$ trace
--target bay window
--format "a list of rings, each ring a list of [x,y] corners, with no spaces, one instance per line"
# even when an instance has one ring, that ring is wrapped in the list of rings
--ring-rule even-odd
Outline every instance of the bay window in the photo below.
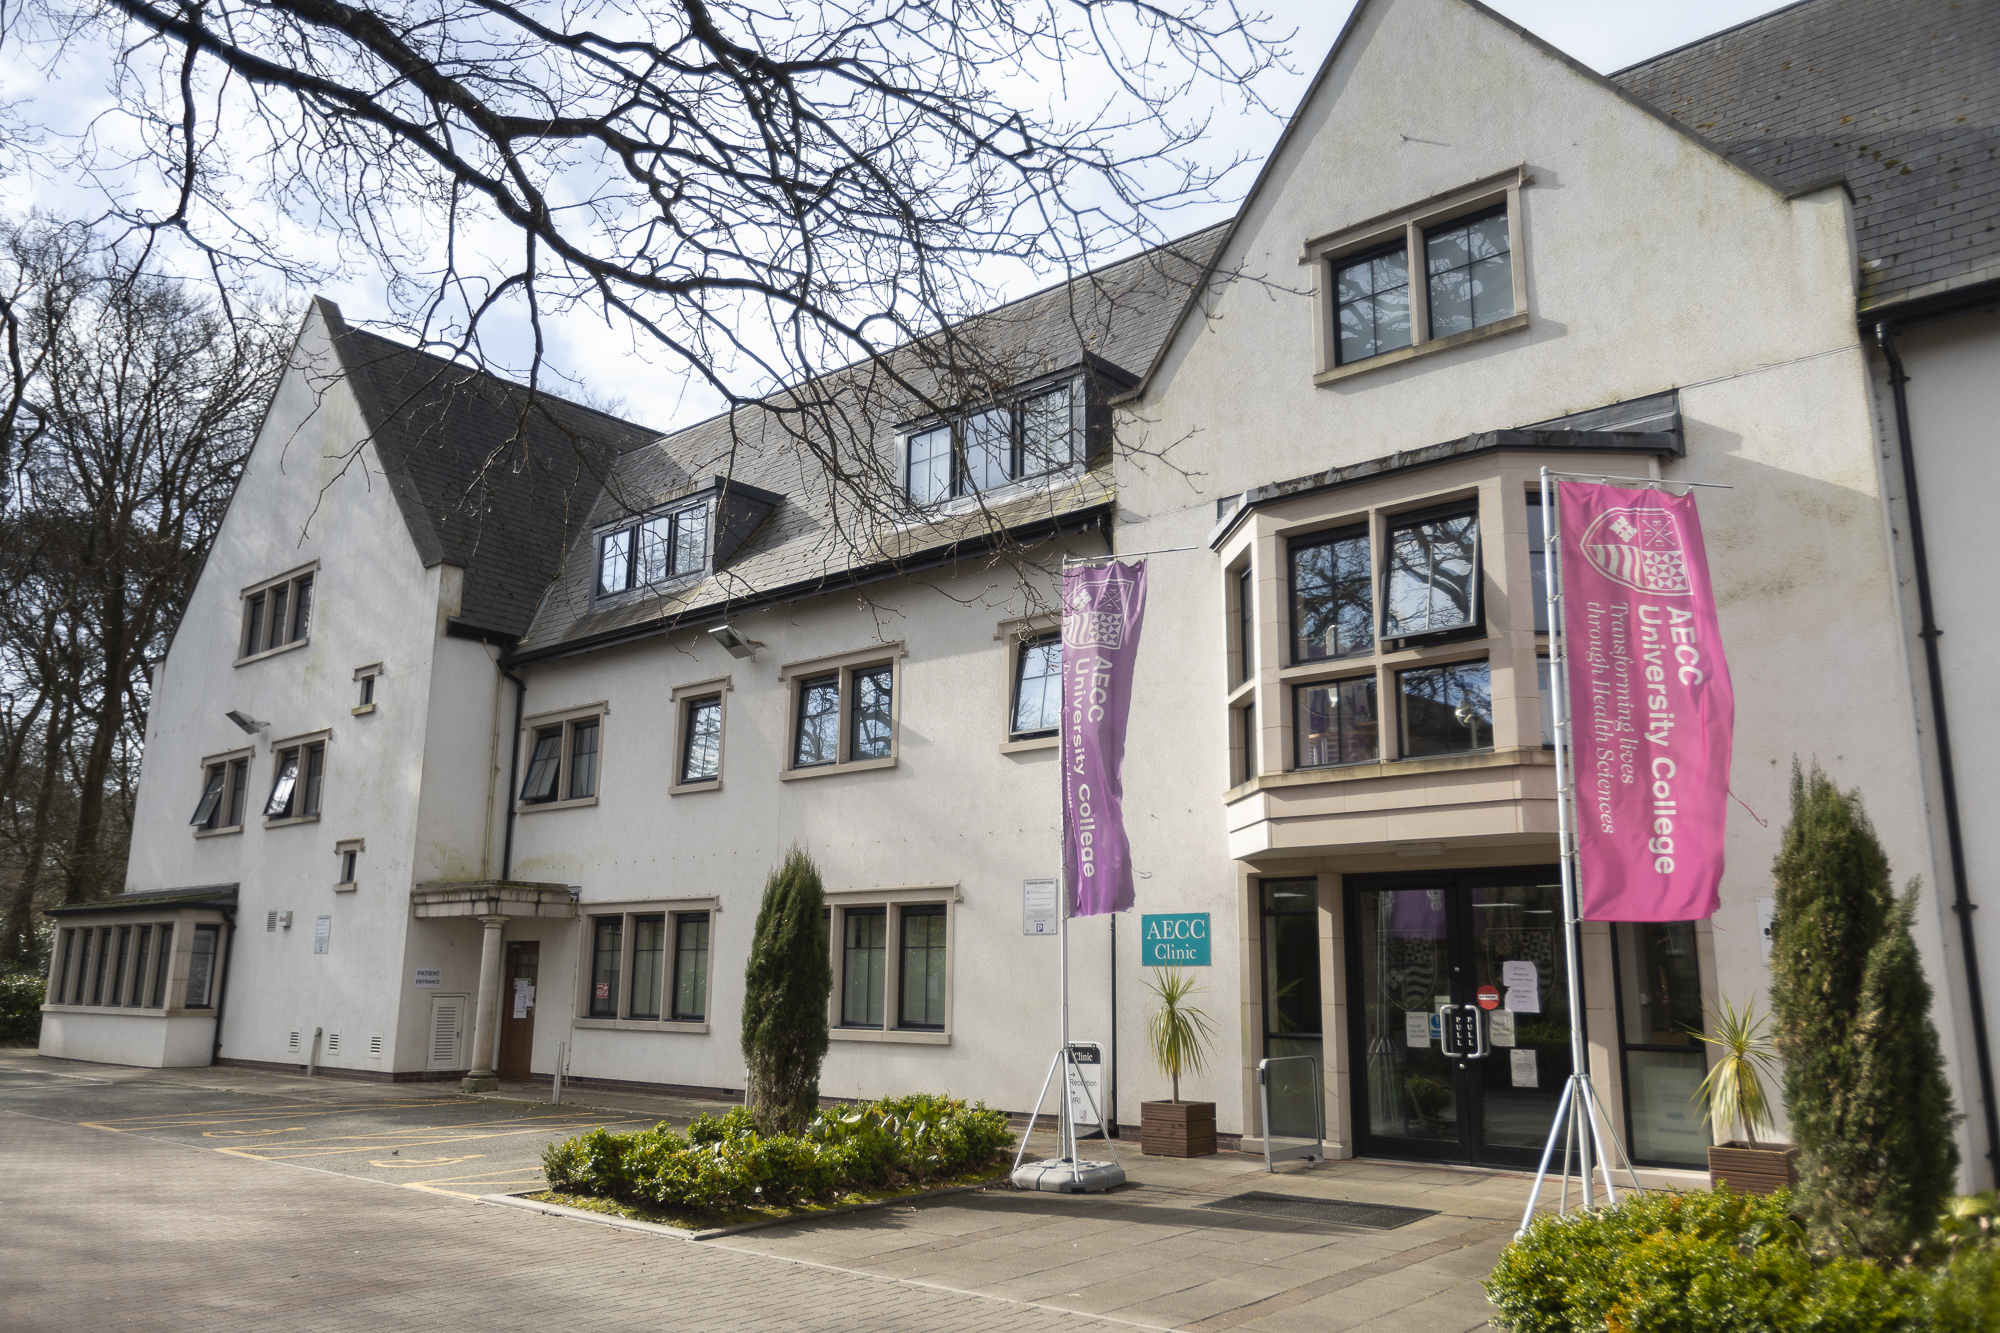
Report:
[[[1481,660],[1397,672],[1404,756],[1413,757],[1465,752],[1492,747],[1492,713],[1489,663]]]
[[[1366,525],[1295,539],[1289,544],[1294,663],[1341,657],[1369,650],[1373,644],[1373,591]]]
[[[1353,679],[1299,685],[1294,691],[1296,766],[1300,768],[1325,767],[1377,759],[1379,751],[1376,678],[1371,675]]]
[[[1469,504],[1412,516],[1399,516],[1389,522],[1385,554],[1386,573],[1382,635],[1386,639],[1402,639],[1474,628],[1479,622],[1480,559],[1477,509]]]

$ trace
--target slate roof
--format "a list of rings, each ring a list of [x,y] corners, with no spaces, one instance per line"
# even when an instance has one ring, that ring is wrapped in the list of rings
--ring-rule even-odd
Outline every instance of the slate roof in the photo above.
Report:
[[[2000,277],[2000,6],[1980,0],[1807,0],[1614,73],[1612,81],[1719,145],[1729,155],[1793,188],[1836,175],[1844,177],[1855,199],[1858,243],[1864,263],[1861,309],[1870,311]]]
[[[1223,228],[1212,228],[982,314],[895,358],[906,388],[878,367],[854,366],[767,401],[772,409],[750,407],[703,422],[621,455],[515,656],[545,656],[717,619],[746,605],[790,600],[986,550],[1000,528],[1022,536],[1073,529],[1107,510],[1114,496],[1107,461],[1046,483],[1011,486],[986,505],[918,515],[904,502],[896,462],[896,430],[929,415],[922,402],[971,401],[1077,367],[1088,368],[1107,397],[1138,383],[1203,275]],[[698,581],[594,603],[596,528],[670,503],[714,482],[717,477],[782,499],[721,568]],[[967,390],[940,379],[946,343],[954,365],[976,365],[986,382]],[[837,471],[854,482],[836,486],[829,477]],[[785,413],[809,412],[810,425]]]
[[[336,305],[322,298],[317,302],[409,530],[426,567],[444,562],[466,571],[459,618],[466,625],[516,638],[523,634],[618,455],[660,438],[658,432],[502,379],[348,326]]]

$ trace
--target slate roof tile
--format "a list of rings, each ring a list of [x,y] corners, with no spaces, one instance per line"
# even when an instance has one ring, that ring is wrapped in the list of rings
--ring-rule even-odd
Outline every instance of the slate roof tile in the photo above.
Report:
[[[1957,0],[1807,0],[1619,71],[1611,79],[1716,144],[1733,157],[1793,188],[1839,172],[1855,197],[1857,235],[1866,268],[1861,305],[1866,309],[1990,278],[2000,257],[2000,231],[1992,223],[2000,204],[2000,5]],[[1959,216],[1965,221],[1946,230],[1943,219]]]

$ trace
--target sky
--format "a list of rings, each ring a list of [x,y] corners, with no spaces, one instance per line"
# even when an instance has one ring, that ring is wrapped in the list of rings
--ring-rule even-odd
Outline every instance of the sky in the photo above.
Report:
[[[1764,0],[1485,0],[1493,9],[1594,69],[1607,73],[1784,6]],[[634,356],[629,332],[607,321],[573,317],[550,324],[550,357],[558,368],[587,379],[589,397],[651,427],[668,430],[703,418],[715,412],[720,401],[701,385],[691,386],[657,359]],[[1232,174],[1226,193],[1239,196],[1255,178],[1257,163],[1274,142],[1352,10],[1352,0],[1263,0],[1276,33],[1297,29],[1288,44],[1290,70],[1269,70],[1257,89],[1271,113],[1227,106],[1216,110],[1203,150],[1206,160],[1220,164],[1235,155],[1250,159]],[[37,69],[17,44],[0,46],[0,101],[33,97],[36,120],[86,122],[104,87],[70,62],[54,70]],[[14,208],[33,203],[75,215],[102,207],[76,182],[44,170],[28,190],[11,181],[5,192]],[[367,321],[387,312],[381,281],[358,263],[349,278],[320,290],[339,302],[351,321]],[[1236,200],[1229,198],[1178,214],[1162,223],[1166,234],[1185,234],[1229,215]],[[1019,295],[1041,284],[1024,276],[1007,284]],[[300,229],[280,222],[295,243],[314,243]],[[285,293],[288,305],[302,305],[305,292]],[[1245,11],[1257,7],[1256,0],[1237,0]]]

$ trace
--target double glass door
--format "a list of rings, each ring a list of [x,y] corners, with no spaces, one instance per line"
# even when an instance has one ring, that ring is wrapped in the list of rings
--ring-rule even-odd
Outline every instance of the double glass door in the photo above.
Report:
[[[1546,1140],[1563,1084],[1571,1074],[1570,1021],[1558,872],[1553,866],[1419,875],[1351,876],[1346,880],[1353,1049],[1362,1056],[1353,1084],[1365,1154],[1532,1168]]]

